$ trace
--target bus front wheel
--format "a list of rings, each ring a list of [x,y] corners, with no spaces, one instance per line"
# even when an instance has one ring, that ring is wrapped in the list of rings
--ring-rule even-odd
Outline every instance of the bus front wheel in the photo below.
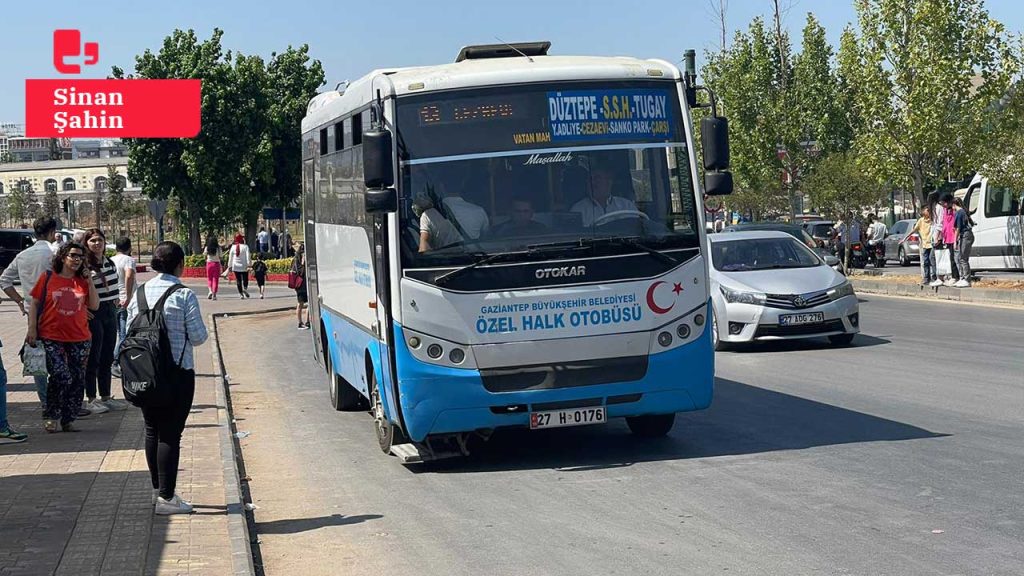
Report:
[[[379,446],[383,453],[390,454],[392,446],[408,442],[403,432],[388,419],[383,406],[378,388],[373,372],[371,370],[368,375],[368,386],[370,393],[370,408],[374,421],[375,432]]]
[[[638,436],[648,438],[661,437],[667,435],[672,428],[674,424],[676,413],[667,414],[649,415],[631,417],[626,417],[626,422],[632,433]]]

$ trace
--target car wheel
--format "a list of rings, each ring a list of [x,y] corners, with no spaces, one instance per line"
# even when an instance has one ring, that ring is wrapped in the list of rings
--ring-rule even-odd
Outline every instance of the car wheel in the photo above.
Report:
[[[721,341],[719,335],[717,318],[717,314],[712,307],[712,324],[711,328],[712,332],[713,348],[716,351],[721,351],[726,349],[727,343]]]
[[[834,345],[841,346],[846,346],[852,343],[852,342],[856,334],[842,334],[832,335],[828,336],[829,341]]]
[[[910,259],[906,255],[906,251],[900,246],[899,253],[899,265],[906,266],[910,265]]]
[[[627,424],[633,434],[642,437],[648,438],[663,437],[672,429],[675,419],[675,413],[670,414],[648,415],[632,417],[626,417]]]

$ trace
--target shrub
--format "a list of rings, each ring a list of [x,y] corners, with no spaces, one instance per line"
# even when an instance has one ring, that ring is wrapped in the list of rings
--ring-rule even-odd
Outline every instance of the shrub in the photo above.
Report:
[[[293,258],[284,258],[282,259],[272,259],[264,260],[268,268],[268,274],[286,274],[290,272],[293,260]]]

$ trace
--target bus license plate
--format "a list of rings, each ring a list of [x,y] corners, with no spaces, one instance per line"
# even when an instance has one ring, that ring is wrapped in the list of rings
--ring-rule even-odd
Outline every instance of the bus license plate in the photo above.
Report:
[[[607,419],[605,406],[591,407],[530,413],[530,428],[535,429],[585,425],[605,423]]]
[[[814,312],[812,313],[793,314],[787,315],[781,315],[779,318],[779,326],[785,326],[819,323],[824,322],[824,312]]]

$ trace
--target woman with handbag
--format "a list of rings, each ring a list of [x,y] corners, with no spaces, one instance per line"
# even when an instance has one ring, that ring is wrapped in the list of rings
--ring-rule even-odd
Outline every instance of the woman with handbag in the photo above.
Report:
[[[308,300],[308,294],[305,279],[306,272],[305,267],[304,243],[300,242],[293,259],[292,267],[289,276],[289,286],[295,290],[297,299],[297,308],[296,308],[298,324],[298,329],[310,329],[308,314],[307,309],[304,322],[303,317],[303,311],[307,308]]]
[[[83,394],[92,339],[86,309],[94,311],[100,307],[99,294],[90,279],[85,265],[86,251],[81,244],[70,242],[60,247],[53,259],[52,270],[41,275],[31,293],[28,332],[26,338],[27,345],[35,347],[40,341],[45,351],[49,374],[46,406],[43,412],[44,427],[47,432],[56,432],[58,422],[65,433],[75,431],[72,422],[77,418]]]

